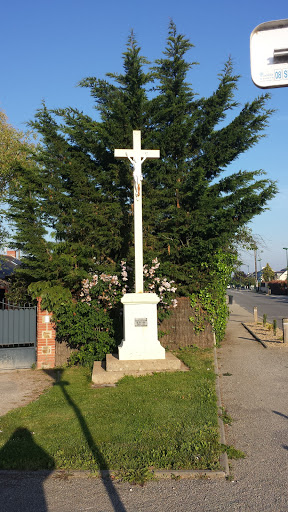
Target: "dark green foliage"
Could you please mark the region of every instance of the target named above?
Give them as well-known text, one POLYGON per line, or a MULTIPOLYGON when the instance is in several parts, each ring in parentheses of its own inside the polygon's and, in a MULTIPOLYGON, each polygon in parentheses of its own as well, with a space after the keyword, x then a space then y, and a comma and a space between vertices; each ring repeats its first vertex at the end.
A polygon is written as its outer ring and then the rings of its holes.
POLYGON ((287 285, 286 281, 274 280, 276 281, 269 282, 269 289, 270 289, 272 294, 275 295, 287 295, 287 285))
POLYGON ((236 258, 231 253, 220 251, 210 261, 209 265, 205 262, 202 263, 202 273, 199 277, 199 289, 194 292, 191 296, 191 304, 195 312, 195 316, 190 318, 194 325, 195 332, 201 331, 204 324, 204 319, 207 319, 212 326, 215 333, 216 343, 218 344, 224 339, 229 312, 226 300, 226 292, 227 288, 236 258))
POLYGON ((42 139, 41 147, 34 153, 35 165, 20 173, 10 192, 10 208, 7 215, 15 226, 14 246, 21 249, 26 255, 19 273, 19 279, 41 291, 49 281, 50 290, 57 303, 61 302, 62 290, 68 290, 78 301, 82 281, 92 272, 114 267, 122 260, 133 262, 133 190, 131 166, 128 162, 114 159, 114 149, 132 147, 132 130, 141 130, 143 148, 160 149, 162 157, 156 161, 146 161, 143 165, 143 199, 144 252, 146 261, 156 257, 161 261, 163 274, 177 283, 177 292, 187 295, 213 285, 214 260, 221 251, 230 253, 233 242, 252 218, 266 209, 267 203, 276 193, 276 184, 265 177, 262 170, 251 171, 234 169, 228 175, 228 166, 236 161, 239 156, 257 143, 262 136, 272 112, 266 107, 269 96, 265 94, 240 108, 235 98, 239 77, 234 74, 231 60, 227 62, 219 78, 218 87, 209 98, 197 97, 187 79, 195 65, 186 59, 187 52, 193 47, 190 41, 178 32, 172 21, 169 27, 167 45, 162 57, 146 70, 150 63, 143 57, 132 33, 123 56, 123 74, 108 73, 105 79, 90 77, 83 79, 79 85, 89 90, 98 113, 97 120, 73 108, 49 110, 44 104, 30 124, 42 139))
MULTIPOLYGON (((152 101, 156 107, 159 121, 151 132, 156 144, 161 150, 162 160, 155 166, 148 168, 146 186, 148 199, 144 203, 151 228, 150 232, 153 248, 157 247, 159 256, 172 271, 175 279, 190 287, 191 264, 197 268, 220 248, 228 248, 240 228, 254 216, 264 210, 268 199, 276 193, 275 183, 261 177, 262 171, 239 171, 229 176, 220 177, 224 170, 242 153, 251 147, 258 141, 271 113, 265 106, 268 98, 267 94, 246 105, 230 123, 226 122, 227 113, 237 107, 234 95, 239 77, 234 75, 230 60, 220 76, 219 85, 212 97, 194 101, 192 91, 184 81, 185 74, 190 67, 183 57, 189 45, 187 39, 176 35, 175 27, 171 25, 166 54, 167 58, 159 61, 156 70, 156 76, 160 83, 160 95, 152 101)), ((153 119, 158 118, 155 112, 153 119)))
POLYGON ((268 282, 273 280, 275 275, 275 273, 269 264, 268 262, 265 267, 264 267, 262 271, 262 275, 264 282, 268 282))
POLYGON ((103 308, 98 305, 97 301, 92 301, 90 305, 80 302, 74 304, 70 302, 62 305, 55 309, 55 314, 57 334, 57 338, 71 347, 78 350, 70 357, 73 364, 77 363, 92 366, 94 360, 101 360, 105 359, 105 354, 115 351, 115 343, 113 321, 110 316, 103 308))

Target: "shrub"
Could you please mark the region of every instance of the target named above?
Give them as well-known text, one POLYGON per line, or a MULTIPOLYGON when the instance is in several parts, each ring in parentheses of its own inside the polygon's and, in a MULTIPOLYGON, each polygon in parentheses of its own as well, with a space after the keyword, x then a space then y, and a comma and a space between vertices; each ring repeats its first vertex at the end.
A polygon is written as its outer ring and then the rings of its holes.
POLYGON ((92 366, 94 360, 100 360, 104 359, 106 354, 116 349, 115 329, 114 329, 113 320, 110 315, 106 313, 103 307, 99 307, 98 301, 92 300, 90 304, 79 302, 75 303, 71 302, 60 305, 54 313, 54 319, 56 319, 56 331, 57 339, 62 342, 66 342, 70 347, 76 350, 72 355, 69 360, 72 365, 78 363, 84 365, 92 366))
POLYGON ((286 281, 277 280, 273 280, 268 283, 268 287, 271 289, 271 293, 275 295, 287 295, 287 285, 286 281))
MULTIPOLYGON (((57 306, 54 310, 54 316, 57 339, 61 342, 65 342, 72 348, 77 350, 70 358, 71 364, 92 365, 94 360, 103 360, 106 354, 115 351, 122 338, 122 312, 121 297, 130 290, 128 271, 132 270, 122 260, 119 272, 111 274, 103 272, 95 273, 82 281, 82 288, 77 302, 67 301, 57 306)), ((159 269, 160 265, 156 257, 152 262, 152 267, 144 266, 144 285, 145 291, 158 293, 160 299, 158 313, 158 319, 162 320, 169 312, 170 308, 176 307, 177 303, 174 297, 176 290, 173 281, 169 282, 166 278, 162 276, 159 269)))

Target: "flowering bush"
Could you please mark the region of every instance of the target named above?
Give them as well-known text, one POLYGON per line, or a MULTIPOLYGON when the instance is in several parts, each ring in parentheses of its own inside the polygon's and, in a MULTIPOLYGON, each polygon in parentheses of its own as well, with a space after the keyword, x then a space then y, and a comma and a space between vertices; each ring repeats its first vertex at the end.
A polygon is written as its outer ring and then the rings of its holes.
MULTIPOLYGON (((67 343, 71 347, 77 350, 69 359, 72 364, 78 363, 91 366, 94 360, 103 360, 106 354, 115 350, 122 338, 122 312, 121 297, 131 290, 129 274, 132 269, 127 266, 125 261, 121 261, 121 265, 118 274, 111 274, 103 272, 95 273, 88 278, 83 280, 79 302, 67 301, 60 304, 54 311, 55 322, 57 331, 57 339, 67 343)), ((159 269, 160 265, 157 259, 154 259, 150 268, 145 264, 144 269, 144 291, 157 293, 160 299, 158 310, 158 321, 162 321, 172 307, 176 307, 177 303, 175 296, 176 288, 173 281, 169 282, 166 278, 161 276, 159 269)))
POLYGON ((177 303, 177 299, 173 297, 177 289, 174 285, 176 283, 173 281, 168 281, 166 277, 164 277, 157 275, 160 264, 156 257, 152 262, 152 266, 148 269, 148 265, 144 265, 144 290, 148 292, 153 292, 157 294, 160 298, 159 307, 164 313, 168 311, 171 307, 176 309, 177 303))
MULTIPOLYGON (((118 279, 118 275, 110 275, 103 273, 99 274, 101 275, 96 274, 92 275, 90 279, 89 278, 82 281, 82 289, 80 293, 81 302, 90 303, 94 298, 98 304, 102 306, 106 311, 112 309, 119 302, 121 295, 121 284, 118 279)), ((122 290, 122 294, 126 292, 122 290)))
MULTIPOLYGON (((105 311, 115 308, 120 301, 122 295, 126 293, 130 292, 128 273, 131 268, 127 267, 126 262, 121 260, 121 267, 120 276, 107 274, 103 273, 99 274, 93 274, 91 278, 85 279, 82 283, 82 289, 80 295, 82 302, 89 303, 94 299, 97 303, 103 307, 105 311)), ((168 281, 167 278, 158 275, 160 264, 156 257, 152 262, 152 266, 148 269, 148 264, 144 265, 144 291, 152 293, 156 293, 160 299, 159 305, 160 313, 167 312, 171 307, 174 308, 177 306, 177 300, 173 296, 177 289, 174 285, 174 281, 168 281)))

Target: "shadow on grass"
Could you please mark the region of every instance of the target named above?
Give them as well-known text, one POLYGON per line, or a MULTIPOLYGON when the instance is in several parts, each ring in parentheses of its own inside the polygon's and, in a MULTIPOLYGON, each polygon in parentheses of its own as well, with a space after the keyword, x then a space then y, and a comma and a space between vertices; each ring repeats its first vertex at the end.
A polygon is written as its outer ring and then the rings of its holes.
POLYGON ((1 475, 1 496, 0 501, 5 504, 5 512, 36 510, 39 512, 48 512, 43 485, 44 481, 49 475, 55 466, 54 459, 35 443, 32 433, 25 428, 19 427, 13 433, 9 439, 0 451, 1 466, 9 468, 8 473, 3 472, 1 475), (27 473, 11 475, 11 469, 25 470, 28 456, 31 460, 35 460, 36 467, 30 470, 37 469, 38 465, 47 468, 47 471, 37 472, 36 476, 33 480, 29 478, 29 492, 27 492, 27 486, 24 481, 26 477, 27 473), (17 461, 17 467, 11 468, 11 461, 17 461), (21 487, 24 483, 24 489, 21 487))
POLYGON ((66 388, 69 384, 69 382, 61 380, 62 370, 57 371, 57 377, 55 385, 58 385, 61 389, 64 396, 67 402, 74 411, 76 416, 78 420, 85 438, 93 456, 97 462, 102 480, 107 493, 115 512, 127 512, 109 474, 107 476, 107 471, 103 470, 105 468, 109 469, 106 461, 99 449, 95 443, 85 419, 82 414, 80 409, 74 401, 73 401, 66 388))

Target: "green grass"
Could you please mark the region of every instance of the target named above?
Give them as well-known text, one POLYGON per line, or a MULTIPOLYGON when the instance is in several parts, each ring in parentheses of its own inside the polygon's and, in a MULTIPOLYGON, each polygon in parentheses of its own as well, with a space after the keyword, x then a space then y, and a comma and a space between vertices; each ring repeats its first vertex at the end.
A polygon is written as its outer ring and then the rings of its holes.
POLYGON ((212 351, 189 348, 179 351, 179 356, 192 370, 188 372, 162 373, 137 378, 127 377, 121 380, 115 388, 104 388, 92 389, 89 374, 84 368, 71 368, 63 371, 60 380, 37 400, 25 407, 12 411, 0 419, 0 469, 80 469, 85 470, 112 469, 125 474, 147 472, 150 468, 173 469, 219 469, 219 456, 222 449, 219 441, 215 387, 215 375, 213 369, 212 351))

